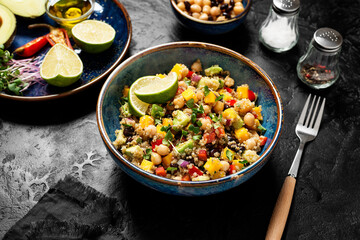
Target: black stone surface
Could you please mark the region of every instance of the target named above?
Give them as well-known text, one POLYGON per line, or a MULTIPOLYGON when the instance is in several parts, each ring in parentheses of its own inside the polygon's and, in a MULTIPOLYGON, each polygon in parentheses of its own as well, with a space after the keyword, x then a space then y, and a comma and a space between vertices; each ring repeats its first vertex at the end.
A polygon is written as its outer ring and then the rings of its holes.
POLYGON ((157 1, 147 0, 140 1, 122 0, 123 4, 131 16, 133 28, 133 36, 128 57, 146 48, 167 42, 191 40, 209 42, 233 49, 254 61, 268 73, 280 91, 284 106, 284 125, 281 138, 267 165, 249 181, 234 189, 220 194, 206 197, 190 198, 165 195, 144 187, 123 173, 110 158, 101 140, 96 126, 95 111, 97 96, 101 86, 95 86, 87 92, 64 100, 41 103, 17 103, 0 100, 0 238, 33 207, 43 194, 60 179, 69 174, 106 195, 117 198, 123 209, 124 235, 129 239, 263 239, 277 197, 299 143, 294 130, 301 109, 308 94, 313 93, 326 97, 327 101, 320 132, 316 139, 307 145, 304 153, 292 205, 283 239, 360 239, 360 146, 359 142, 360 112, 360 70, 358 66, 360 59, 360 1, 336 0, 301 1, 301 9, 299 19, 300 40, 290 52, 280 54, 272 53, 260 45, 258 35, 260 25, 267 15, 271 1, 255 1, 245 23, 233 32, 220 36, 205 36, 183 28, 172 14, 168 0, 157 1), (335 85, 327 90, 319 91, 310 90, 297 79, 296 70, 297 61, 304 52, 315 30, 321 27, 331 27, 340 32, 344 39, 340 61, 341 77, 335 85))

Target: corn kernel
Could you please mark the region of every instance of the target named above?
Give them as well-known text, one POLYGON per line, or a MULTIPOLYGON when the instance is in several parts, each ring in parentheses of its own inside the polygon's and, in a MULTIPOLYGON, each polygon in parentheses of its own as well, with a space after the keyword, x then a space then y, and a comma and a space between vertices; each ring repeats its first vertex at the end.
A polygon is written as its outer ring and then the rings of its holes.
POLYGON ((204 98, 204 102, 207 103, 215 103, 216 96, 215 95, 213 92, 211 92, 204 98))
POLYGON ((209 158, 205 164, 204 167, 209 173, 210 175, 214 175, 216 173, 220 171, 222 165, 219 159, 217 158, 209 158))
POLYGON ((171 153, 166 156, 162 158, 162 165, 163 165, 165 169, 169 167, 172 160, 172 153, 171 153))
POLYGON ((143 129, 150 125, 153 125, 154 124, 154 120, 151 116, 147 115, 140 117, 139 124, 140 122, 140 125, 143 129))
POLYGON ((242 85, 238 87, 237 88, 236 93, 237 91, 238 97, 239 99, 246 98, 248 98, 248 92, 249 88, 248 85, 244 84, 246 85, 242 85))
POLYGON ((235 131, 235 136, 238 140, 241 143, 245 141, 250 138, 250 134, 246 128, 242 127, 243 128, 237 129, 235 131))
POLYGON ((189 88, 183 92, 182 91, 182 95, 186 101, 189 101, 190 99, 194 99, 194 102, 197 102, 198 100, 196 96, 196 95, 192 89, 189 88))
POLYGON ((153 163, 150 161, 143 159, 143 161, 141 163, 140 168, 146 171, 149 171, 150 172, 153 166, 153 163))

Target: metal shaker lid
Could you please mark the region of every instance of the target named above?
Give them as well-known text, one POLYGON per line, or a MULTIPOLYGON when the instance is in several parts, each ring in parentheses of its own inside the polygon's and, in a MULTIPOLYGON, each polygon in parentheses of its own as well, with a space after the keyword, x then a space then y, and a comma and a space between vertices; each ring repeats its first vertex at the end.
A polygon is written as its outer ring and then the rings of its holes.
POLYGON ((275 11, 280 14, 285 15, 292 15, 298 13, 300 6, 300 0, 273 0, 273 4, 272 6, 275 11))
POLYGON ((341 47, 343 42, 343 39, 340 33, 333 29, 329 28, 319 28, 314 34, 314 46, 320 50, 327 52, 334 52, 338 51, 341 47))

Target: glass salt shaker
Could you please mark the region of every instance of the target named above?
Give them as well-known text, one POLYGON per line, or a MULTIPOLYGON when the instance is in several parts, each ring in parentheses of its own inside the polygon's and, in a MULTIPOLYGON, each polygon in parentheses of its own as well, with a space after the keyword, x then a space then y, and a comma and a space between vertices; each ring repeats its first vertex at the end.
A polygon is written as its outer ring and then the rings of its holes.
POLYGON ((313 38, 310 43, 308 47, 307 51, 299 60, 297 67, 297 74, 300 80, 312 88, 317 89, 321 89, 326 88, 330 86, 336 82, 340 74, 340 70, 338 65, 339 57, 343 40, 341 34, 335 30, 330 28, 319 28, 314 34, 313 38))
POLYGON ((299 37, 298 30, 298 26, 297 19, 300 7, 300 0, 273 0, 273 2, 267 17, 260 28, 259 33, 260 42, 269 49, 275 52, 284 52, 290 49, 295 46, 297 42, 299 37))

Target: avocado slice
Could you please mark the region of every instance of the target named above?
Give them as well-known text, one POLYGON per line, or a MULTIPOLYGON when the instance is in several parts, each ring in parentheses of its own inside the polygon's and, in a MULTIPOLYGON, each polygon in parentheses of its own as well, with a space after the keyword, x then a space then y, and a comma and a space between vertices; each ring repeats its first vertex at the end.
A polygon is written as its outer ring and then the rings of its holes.
POLYGON ((214 65, 206 69, 205 70, 205 75, 207 76, 211 76, 220 74, 223 70, 222 68, 217 65, 214 65))
POLYGON ((140 146, 136 145, 130 147, 125 150, 125 155, 126 155, 131 158, 141 158, 143 156, 143 152, 140 146))
POLYGON ((9 47, 11 43, 15 36, 16 24, 16 19, 14 14, 6 7, 0 4, 0 45, 3 44, 5 48, 5 49, 9 47))
POLYGON ((186 152, 184 151, 187 149, 192 149, 194 146, 194 141, 195 140, 191 139, 187 141, 183 143, 182 143, 175 147, 176 150, 180 153, 186 152))
POLYGON ((118 150, 120 147, 120 146, 126 143, 126 138, 123 133, 123 129, 116 131, 116 139, 113 143, 113 144, 118 150))
POLYGON ((190 116, 189 116, 182 111, 178 110, 176 112, 175 110, 173 114, 174 118, 173 123, 173 128, 175 131, 179 131, 181 128, 185 127, 189 123, 191 119, 190 116))
POLYGON ((233 121, 232 125, 235 129, 239 129, 244 126, 244 122, 240 116, 239 116, 233 121))
POLYGON ((45 12, 45 6, 46 0, 0 0, 0 4, 4 5, 5 6, 15 14, 23 17, 32 18, 38 17, 44 14, 45 12))

